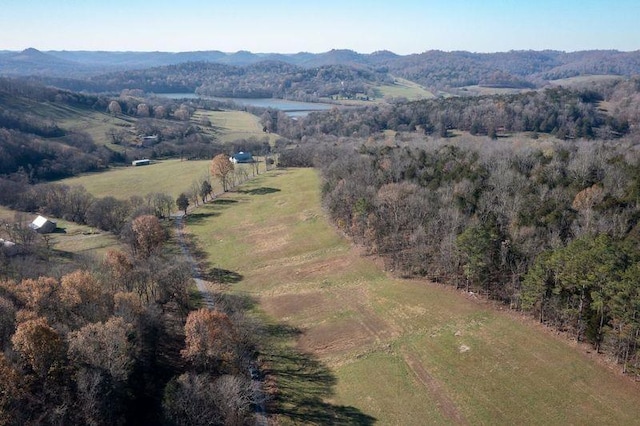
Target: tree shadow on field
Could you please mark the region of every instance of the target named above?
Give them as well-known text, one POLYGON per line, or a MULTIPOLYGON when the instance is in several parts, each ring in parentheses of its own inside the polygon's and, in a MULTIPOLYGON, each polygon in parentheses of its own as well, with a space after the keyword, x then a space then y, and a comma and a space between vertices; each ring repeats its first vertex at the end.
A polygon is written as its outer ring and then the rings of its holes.
POLYGON ((374 424, 376 419, 351 406, 336 405, 323 401, 334 395, 334 390, 337 380, 332 371, 312 355, 303 353, 291 346, 290 342, 303 333, 300 329, 283 324, 265 325, 265 333, 267 340, 267 346, 261 356, 263 362, 266 367, 264 371, 268 377, 274 378, 273 393, 268 413, 286 418, 286 423, 291 422, 295 424, 370 425, 374 424))
POLYGON ((260 188, 256 188, 248 190, 241 190, 237 192, 248 194, 251 195, 265 195, 280 192, 281 190, 277 188, 267 187, 258 187, 260 188))
POLYGON ((214 267, 214 268, 209 269, 204 278, 211 281, 223 284, 234 284, 239 282, 243 280, 244 276, 236 272, 224 269, 214 267))
POLYGON ((193 212, 188 214, 186 218, 187 223, 190 224, 198 224, 208 219, 209 218, 219 216, 219 213, 211 211, 206 211, 208 212, 193 212))
POLYGON ((238 201, 236 200, 224 198, 218 198, 220 199, 215 199, 211 204, 224 206, 225 205, 229 205, 237 203, 238 201))

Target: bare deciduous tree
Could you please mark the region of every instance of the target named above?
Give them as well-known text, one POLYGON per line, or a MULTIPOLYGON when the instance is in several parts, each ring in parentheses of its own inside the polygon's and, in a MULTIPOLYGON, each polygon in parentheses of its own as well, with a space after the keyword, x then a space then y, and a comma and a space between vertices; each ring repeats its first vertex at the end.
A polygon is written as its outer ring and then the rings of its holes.
POLYGON ((134 238, 132 248, 135 254, 144 258, 147 258, 163 244, 167 237, 166 233, 157 217, 152 215, 144 215, 138 217, 132 221, 131 227, 134 238))
POLYGON ((234 164, 229 160, 228 156, 223 154, 219 154, 212 159, 210 166, 210 171, 212 176, 220 181, 222 185, 225 192, 229 190, 231 186, 232 175, 234 170, 234 164))
POLYGON ((119 317, 113 317, 104 323, 89 324, 76 331, 69 334, 69 354, 71 358, 84 364, 107 371, 116 381, 126 381, 133 365, 133 344, 129 337, 132 327, 119 317))

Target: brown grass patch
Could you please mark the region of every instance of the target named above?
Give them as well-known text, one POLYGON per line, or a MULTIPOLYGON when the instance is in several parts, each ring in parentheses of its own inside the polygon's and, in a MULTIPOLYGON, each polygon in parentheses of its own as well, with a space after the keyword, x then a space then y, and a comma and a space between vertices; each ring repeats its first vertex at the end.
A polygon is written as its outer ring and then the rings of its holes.
POLYGON ((278 295, 261 299, 261 305, 268 314, 283 320, 288 320, 292 317, 303 314, 306 316, 314 316, 327 310, 327 299, 322 293, 316 292, 302 294, 302 293, 278 295))

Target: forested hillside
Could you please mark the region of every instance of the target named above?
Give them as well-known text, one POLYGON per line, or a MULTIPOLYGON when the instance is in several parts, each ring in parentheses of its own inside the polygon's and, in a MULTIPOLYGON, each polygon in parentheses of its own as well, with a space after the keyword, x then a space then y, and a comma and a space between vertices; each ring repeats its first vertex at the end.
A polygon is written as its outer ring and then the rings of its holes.
POLYGON ((54 84, 72 90, 88 90, 96 92, 111 91, 118 92, 125 89, 137 89, 155 93, 195 92, 202 95, 237 98, 282 98, 307 101, 316 101, 320 98, 335 96, 351 98, 358 94, 373 94, 374 87, 393 81, 387 73, 376 71, 366 67, 356 67, 344 65, 328 65, 316 68, 305 68, 283 62, 269 61, 245 66, 238 66, 201 62, 194 62, 148 69, 116 72, 97 76, 84 80, 79 79, 73 80, 63 79, 47 80, 54 84))
POLYGON ((203 94, 218 96, 243 97, 274 97, 307 100, 341 93, 367 93, 371 87, 400 76, 435 91, 453 91, 457 88, 472 85, 500 88, 528 89, 544 87, 551 80, 577 76, 600 75, 634 76, 640 73, 640 52, 623 52, 608 50, 570 52, 550 51, 514 51, 494 53, 448 52, 433 50, 411 55, 399 55, 386 51, 363 54, 348 50, 334 50, 318 54, 305 53, 291 54, 258 54, 242 51, 230 54, 216 51, 169 53, 165 52, 40 52, 35 49, 28 49, 23 52, 0 52, 0 75, 37 76, 47 82, 73 90, 87 90, 97 92, 136 88, 156 92, 196 91, 199 87, 203 94))
POLYGON ((275 132, 293 139, 309 136, 330 134, 336 136, 369 136, 386 130, 407 131, 447 137, 454 130, 469 132, 473 135, 486 135, 495 138, 516 132, 531 132, 535 138, 538 133, 552 134, 561 139, 592 138, 609 139, 623 136, 640 124, 638 113, 640 109, 640 80, 636 78, 625 81, 615 81, 592 84, 585 88, 568 89, 561 87, 514 95, 471 97, 455 97, 378 105, 355 109, 334 109, 324 114, 312 114, 300 120, 294 120, 273 116, 273 120, 263 116, 267 123, 275 132), (603 100, 607 104, 609 109, 603 107, 603 100))

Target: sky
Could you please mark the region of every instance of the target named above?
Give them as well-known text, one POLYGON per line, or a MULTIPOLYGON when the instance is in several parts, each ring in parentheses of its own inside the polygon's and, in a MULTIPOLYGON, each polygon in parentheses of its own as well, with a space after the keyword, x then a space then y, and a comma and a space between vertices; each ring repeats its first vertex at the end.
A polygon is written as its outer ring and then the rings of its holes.
POLYGON ((208 50, 231 52, 246 50, 256 53, 326 52, 332 49, 350 49, 364 54, 386 49, 399 54, 419 53, 430 50, 485 52, 550 49, 568 51, 603 49, 640 50, 640 0, 351 0, 225 0, 3 0, 0 9, 0 50, 19 51, 29 47, 44 50, 166 51, 170 52, 208 50))

